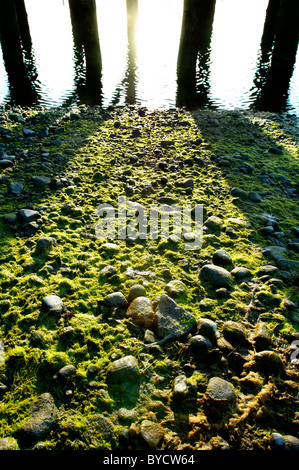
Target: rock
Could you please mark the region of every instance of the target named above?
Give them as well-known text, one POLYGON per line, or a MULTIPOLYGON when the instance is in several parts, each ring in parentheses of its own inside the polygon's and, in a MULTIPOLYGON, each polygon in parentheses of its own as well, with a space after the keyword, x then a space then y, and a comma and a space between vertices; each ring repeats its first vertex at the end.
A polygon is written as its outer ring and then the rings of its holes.
POLYGON ((9 300, 7 299, 2 299, 4 300, 0 300, 0 313, 6 313, 9 309, 11 304, 9 300))
POLYGON ((105 266, 99 273, 101 277, 104 277, 108 278, 112 277, 112 276, 117 274, 117 271, 115 267, 110 265, 109 266, 105 266))
POLYGON ((263 251, 264 256, 275 260, 279 260, 287 255, 288 251, 285 247, 277 246, 268 246, 270 247, 266 247, 263 251))
POLYGON ((249 192, 248 196, 251 201, 256 203, 260 203, 262 200, 261 196, 256 192, 249 192))
POLYGON ((26 137, 31 137, 35 136, 36 132, 33 130, 27 128, 23 128, 23 135, 26 137))
POLYGON ((72 377, 76 374, 76 367, 73 365, 67 365, 63 367, 58 371, 57 375, 59 378, 68 379, 72 377))
POLYGON ((128 307, 128 303, 124 295, 120 292, 115 292, 108 295, 104 298, 104 302, 107 307, 113 307, 124 308, 128 307))
POLYGON ((221 378, 217 377, 213 377, 209 380, 205 395, 207 400, 211 401, 218 405, 225 404, 230 404, 234 402, 236 398, 236 396, 231 383, 221 378))
POLYGON ((0 450, 19 450, 19 448, 17 440, 11 437, 8 437, 0 439, 0 450))
POLYGON ((51 181, 51 179, 45 176, 34 176, 33 178, 32 176, 32 181, 35 187, 38 189, 44 190, 45 189, 50 185, 51 181))
POLYGON ((9 192, 14 195, 17 196, 19 196, 22 192, 24 187, 22 183, 20 182, 10 182, 9 185, 9 192))
POLYGON ((190 352, 196 357, 201 358, 205 356, 212 348, 212 344, 210 340, 206 337, 201 335, 196 335, 191 338, 189 345, 190 352))
POLYGON ((32 441, 41 439, 49 433, 58 415, 58 411, 55 405, 53 397, 49 393, 45 393, 40 396, 38 400, 33 406, 31 412, 31 417, 27 419, 20 429, 20 433, 23 439, 27 441, 32 441))
POLYGON ((174 381, 173 388, 173 398, 176 399, 180 398, 180 399, 184 398, 188 391, 187 379, 185 375, 182 374, 182 375, 177 376, 174 381))
POLYGON ((219 217, 215 216, 210 216, 204 223, 204 225, 209 231, 214 232, 218 232, 220 231, 223 224, 222 220, 219 217))
POLYGON ((139 380, 140 374, 137 359, 133 356, 129 355, 124 357, 110 363, 107 369, 106 379, 108 383, 113 383, 132 382, 134 383, 139 380))
POLYGON ((2 218, 4 221, 12 225, 16 223, 18 219, 18 214, 15 212, 11 212, 13 213, 8 213, 3 215, 2 218))
POLYGON ((55 295, 48 295, 43 299, 42 304, 42 311, 43 311, 52 315, 61 315, 61 314, 66 312, 66 308, 63 301, 59 296, 55 295))
POLYGON ((171 297, 178 297, 176 296, 182 295, 186 293, 186 288, 183 282, 178 280, 172 280, 172 281, 167 284, 166 283, 165 289, 166 293, 171 297))
POLYGON ((34 210, 28 209, 20 209, 18 213, 18 214, 22 220, 28 223, 37 220, 41 216, 39 212, 34 210))
POLYGON ((212 260, 214 265, 222 266, 231 265, 232 263, 232 259, 231 257, 225 250, 221 249, 214 252, 212 260))
POLYGON ((247 278, 251 278, 252 276, 252 274, 249 269, 248 269, 244 267, 237 267, 233 269, 230 274, 235 278, 238 280, 242 280, 247 278))
POLYGON ((44 237, 44 236, 39 238, 36 244, 35 253, 36 255, 41 256, 47 256, 52 249, 55 241, 55 239, 51 237, 44 237))
POLYGON ((283 436, 280 433, 274 432, 271 434, 270 441, 270 449, 273 450, 285 450, 285 444, 283 436))
POLYGON ((139 284, 134 284, 130 289, 128 296, 128 302, 131 302, 138 297, 145 297, 146 295, 146 291, 143 285, 139 284))
POLYGON ((295 437, 290 435, 286 435, 285 437, 284 435, 284 439, 285 445, 287 450, 299 450, 299 439, 295 437))
POLYGON ((279 273, 279 269, 275 266, 271 265, 265 265, 260 267, 258 272, 257 274, 258 276, 269 275, 271 276, 276 275, 279 273))
POLYGON ((269 348, 271 345, 272 341, 270 332, 266 325, 262 323, 259 323, 255 328, 255 330, 252 335, 252 339, 254 343, 256 350, 259 351, 269 348))
POLYGON ((207 264, 202 267, 199 274, 200 279, 209 283, 214 286, 221 287, 229 287, 231 284, 231 277, 229 272, 225 269, 221 267, 213 265, 214 264, 207 264))
POLYGON ((225 339, 234 346, 235 345, 237 344, 242 345, 246 345, 247 343, 247 334, 246 330, 243 326, 243 325, 237 322, 232 321, 228 320, 230 321, 227 321, 223 324, 222 333, 225 339))
POLYGON ((215 322, 207 318, 200 318, 198 319, 197 320, 197 333, 210 339, 210 341, 214 341, 216 334, 217 330, 217 326, 215 322))
POLYGON ((154 314, 151 300, 146 297, 142 296, 134 299, 130 304, 126 313, 127 316, 132 318, 139 326, 147 328, 151 327, 153 323, 154 314))
POLYGON ((5 159, 1 159, 0 162, 0 168, 3 169, 10 167, 14 166, 13 165, 13 161, 11 160, 5 159))
POLYGON ((165 432, 161 425, 158 424, 148 420, 143 420, 140 426, 139 433, 139 434, 144 443, 151 449, 153 449, 157 448, 160 444, 164 437, 165 432))
POLYGON ((231 195, 234 197, 239 197, 243 198, 247 197, 247 192, 242 189, 238 187, 234 187, 231 191, 231 195))
POLYGON ((272 351, 265 350, 255 354, 253 359, 258 369, 264 372, 269 373, 278 373, 282 371, 283 369, 283 363, 280 357, 276 352, 272 351))
POLYGON ((166 294, 161 294, 158 305, 154 317, 154 326, 157 337, 165 339, 178 339, 192 331, 196 326, 196 321, 195 317, 178 304, 166 294))

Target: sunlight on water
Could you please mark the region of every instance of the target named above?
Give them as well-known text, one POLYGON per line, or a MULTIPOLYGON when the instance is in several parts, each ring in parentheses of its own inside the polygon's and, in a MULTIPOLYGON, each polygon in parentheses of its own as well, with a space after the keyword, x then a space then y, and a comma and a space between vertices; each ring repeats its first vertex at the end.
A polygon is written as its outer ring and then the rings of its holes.
POLYGON ((236 107, 246 107, 250 101, 250 91, 253 85, 254 75, 262 34, 268 0, 251 0, 248 2, 245 0, 217 0, 214 20, 211 47, 210 99, 219 106, 227 108, 236 107))
MULTIPOLYGON (((177 61, 181 31, 184 0, 96 0, 98 25, 102 62, 102 102, 104 106, 134 103, 151 108, 175 107, 177 96, 177 61), (138 3, 137 16, 133 13, 138 3), (127 14, 130 10, 130 16, 127 20, 127 14)), ((210 55, 207 62, 209 80, 207 92, 208 104, 214 106, 227 109, 236 108, 248 108, 253 100, 254 82, 268 0, 216 0, 216 6, 210 46, 210 55)), ((39 103, 48 106, 56 106, 79 103, 74 60, 75 56, 72 25, 70 15, 68 0, 25 0, 33 46, 33 56, 37 77, 35 85, 40 98, 39 103)), ((290 86, 289 101, 291 105, 290 110, 299 114, 299 53, 290 86)), ((1 53, 0 55, 0 105, 9 102, 10 96, 7 75, 1 53)))

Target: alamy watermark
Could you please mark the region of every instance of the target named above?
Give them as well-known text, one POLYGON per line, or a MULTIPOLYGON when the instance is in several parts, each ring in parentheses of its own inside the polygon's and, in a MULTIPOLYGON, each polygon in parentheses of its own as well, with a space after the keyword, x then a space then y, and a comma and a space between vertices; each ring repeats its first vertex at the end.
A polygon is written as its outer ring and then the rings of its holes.
POLYGON ((290 357, 290 362, 295 365, 299 365, 299 340, 294 340, 291 344, 291 345, 294 349, 290 357), (294 347, 298 346, 297 347, 297 348, 294 347))
POLYGON ((203 205, 199 204, 192 208, 191 204, 184 204, 181 206, 177 204, 151 204, 148 209, 141 204, 127 200, 125 196, 118 197, 117 209, 111 204, 102 204, 97 207, 95 214, 99 219, 95 227, 95 234, 98 238, 114 240, 116 238, 123 240, 127 239, 134 240, 140 239, 143 240, 149 237, 153 239, 184 239, 184 248, 187 250, 198 250, 201 248, 203 239, 203 205))

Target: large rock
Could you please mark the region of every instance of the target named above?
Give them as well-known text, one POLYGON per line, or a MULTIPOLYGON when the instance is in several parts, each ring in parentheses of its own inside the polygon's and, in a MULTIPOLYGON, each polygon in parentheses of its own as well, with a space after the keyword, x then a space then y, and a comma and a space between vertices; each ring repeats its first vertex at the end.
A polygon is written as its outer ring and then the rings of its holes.
POLYGON ((162 440, 163 440, 165 432, 163 428, 157 423, 147 420, 143 420, 140 426, 139 434, 144 443, 151 449, 158 447, 162 440))
POLYGON ((140 376, 140 373, 137 359, 133 356, 129 355, 124 357, 110 363, 108 367, 107 372, 106 379, 108 383, 117 383, 130 382, 134 383, 137 382, 140 376))
POLYGON ((209 283, 214 286, 221 287, 229 287, 231 284, 231 277, 229 271, 228 271, 222 267, 213 265, 214 264, 207 264, 202 267, 199 274, 200 279, 209 283))
POLYGON ((214 402, 223 403, 231 403, 235 400, 236 396, 231 383, 221 378, 217 377, 213 377, 209 380, 206 392, 206 397, 214 402))
POLYGON ((23 221, 28 223, 33 221, 37 219, 41 216, 39 212, 34 210, 23 208, 25 209, 20 209, 18 213, 19 216, 23 221))
POLYGON ((196 321, 195 317, 178 304, 166 294, 161 294, 159 301, 154 317, 154 326, 157 336, 164 339, 178 339, 189 333, 196 328, 196 321))
POLYGON ((55 295, 48 295, 43 299, 42 304, 42 311, 55 315, 63 314, 66 310, 66 308, 63 301, 59 296, 55 295))
POLYGON ((49 433, 58 415, 58 411, 55 405, 53 397, 49 393, 45 393, 40 396, 38 400, 33 406, 31 411, 31 415, 25 422, 22 426, 20 431, 21 437, 27 441, 33 441, 41 439, 49 433))
POLYGON ((142 296, 136 298, 131 302, 127 311, 127 316, 132 318, 138 325, 142 327, 148 328, 152 327, 154 314, 151 300, 146 297, 142 296))
POLYGON ((16 439, 15 439, 11 437, 8 437, 0 439, 0 450, 19 450, 19 447, 17 442, 16 439))
POLYGON ((122 308, 126 308, 128 305, 128 303, 124 295, 120 292, 115 292, 108 295, 104 298, 104 302, 107 307, 115 308, 117 307, 122 308))
POLYGON ((54 242, 55 244, 55 239, 52 237, 47 237, 43 236, 39 238, 36 244, 35 253, 36 255, 41 256, 46 256, 49 254, 53 247, 54 242))

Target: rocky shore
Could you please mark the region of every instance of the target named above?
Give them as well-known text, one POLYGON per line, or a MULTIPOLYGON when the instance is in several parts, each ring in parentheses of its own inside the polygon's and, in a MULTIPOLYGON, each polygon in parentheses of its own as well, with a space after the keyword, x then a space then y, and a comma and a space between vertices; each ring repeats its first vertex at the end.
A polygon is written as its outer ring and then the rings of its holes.
POLYGON ((231 111, 151 110, 132 106, 109 109, 82 106, 70 109, 37 109, 3 108, 0 115, 0 449, 211 450, 244 450, 299 449, 298 381, 299 375, 299 183, 299 125, 297 116, 231 111), (137 238, 99 237, 97 232, 98 206, 114 207, 116 215, 119 196, 148 209, 154 204, 203 206, 203 240, 200 249, 186 250, 186 238, 171 233, 168 238, 146 236, 137 238))

